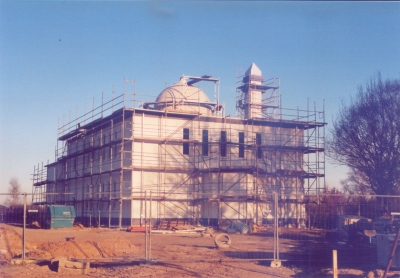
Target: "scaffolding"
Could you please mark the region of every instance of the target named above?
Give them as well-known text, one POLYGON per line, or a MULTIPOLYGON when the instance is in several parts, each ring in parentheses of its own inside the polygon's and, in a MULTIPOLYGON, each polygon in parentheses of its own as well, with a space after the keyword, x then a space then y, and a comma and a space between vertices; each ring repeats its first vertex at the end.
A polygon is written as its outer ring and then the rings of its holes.
POLYGON ((280 93, 280 77, 267 77, 265 80, 263 76, 251 75, 245 75, 242 69, 238 69, 236 80, 236 115, 241 118, 248 118, 247 114, 249 110, 256 110, 252 118, 275 119, 282 114, 282 111, 278 112, 279 108, 281 107, 280 102, 281 98, 280 93), (254 100, 248 93, 252 90, 257 90, 261 92, 259 99, 254 100), (256 84, 252 84, 254 80, 256 84))
POLYGON ((236 212, 237 219, 244 219, 247 223, 252 217, 259 224, 263 214, 271 208, 273 192, 289 195, 281 203, 288 206, 292 203, 298 204, 304 201, 304 196, 318 194, 325 186, 324 135, 324 111, 310 110, 293 110, 280 108, 279 78, 266 79, 267 84, 259 85, 258 89, 265 91, 262 104, 256 107, 261 116, 245 119, 243 111, 252 104, 245 100, 244 92, 250 88, 246 84, 237 84, 237 108, 240 118, 231 118, 223 115, 223 107, 219 102, 219 80, 207 76, 197 77, 186 77, 192 84, 202 81, 214 82, 213 115, 156 110, 153 103, 145 102, 151 96, 137 94, 134 80, 124 80, 124 93, 105 101, 103 94, 101 104, 95 108, 93 99, 91 110, 80 115, 65 122, 65 116, 58 128, 58 138, 55 153, 55 163, 34 167, 33 182, 33 204, 57 204, 74 205, 82 223, 89 222, 99 213, 98 224, 109 226, 143 225, 143 218, 145 192, 152 192, 152 198, 157 204, 154 210, 159 221, 169 218, 187 218, 198 223, 220 226, 231 220, 226 211, 236 212), (125 84, 132 82, 134 86, 133 93, 127 93, 125 84), (133 217, 134 211, 138 217, 133 217))

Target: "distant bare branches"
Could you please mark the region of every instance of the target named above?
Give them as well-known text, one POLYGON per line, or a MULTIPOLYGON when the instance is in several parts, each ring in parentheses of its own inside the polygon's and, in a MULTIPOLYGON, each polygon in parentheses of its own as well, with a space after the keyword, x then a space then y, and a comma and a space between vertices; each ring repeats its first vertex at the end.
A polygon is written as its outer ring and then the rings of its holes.
POLYGON ((11 194, 7 196, 5 203, 6 206, 14 206, 20 204, 21 204, 21 187, 18 180, 19 179, 13 178, 9 181, 8 193, 11 194))
POLYGON ((348 176, 347 179, 341 181, 343 192, 350 194, 365 195, 375 194, 371 188, 368 181, 368 177, 362 172, 358 171, 358 170, 353 168, 348 172, 348 176))

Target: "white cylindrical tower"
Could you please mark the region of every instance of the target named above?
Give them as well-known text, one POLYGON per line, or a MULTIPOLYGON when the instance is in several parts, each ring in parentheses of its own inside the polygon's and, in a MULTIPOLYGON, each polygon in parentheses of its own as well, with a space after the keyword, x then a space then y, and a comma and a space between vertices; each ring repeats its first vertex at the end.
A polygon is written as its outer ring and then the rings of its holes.
POLYGON ((244 118, 262 118, 262 91, 259 87, 264 80, 262 73, 255 63, 253 63, 246 72, 243 78, 243 83, 242 90, 245 95, 244 100, 244 118))

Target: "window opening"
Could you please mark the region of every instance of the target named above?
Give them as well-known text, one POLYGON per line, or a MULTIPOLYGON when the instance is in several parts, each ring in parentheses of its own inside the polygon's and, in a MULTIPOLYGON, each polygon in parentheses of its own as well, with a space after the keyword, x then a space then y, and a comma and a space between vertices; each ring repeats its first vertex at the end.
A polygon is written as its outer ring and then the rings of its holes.
MULTIPOLYGON (((189 155, 189 144, 188 142, 184 142, 183 145, 183 154, 185 155, 189 155)), ((188 128, 184 128, 183 131, 183 139, 190 139, 189 134, 189 130, 188 128)))
POLYGON ((239 156, 240 158, 244 158, 244 132, 239 132, 239 156))
POLYGON ((220 150, 220 154, 222 157, 226 157, 227 153, 227 136, 226 131, 221 131, 221 137, 220 141, 221 139, 220 145, 221 143, 220 150))
POLYGON ((208 147, 209 149, 208 142, 208 130, 203 130, 202 135, 202 155, 204 156, 208 156, 208 147))
POLYGON ((256 136, 257 153, 257 158, 260 158, 258 159, 262 158, 262 154, 261 141, 261 134, 257 133, 256 136))

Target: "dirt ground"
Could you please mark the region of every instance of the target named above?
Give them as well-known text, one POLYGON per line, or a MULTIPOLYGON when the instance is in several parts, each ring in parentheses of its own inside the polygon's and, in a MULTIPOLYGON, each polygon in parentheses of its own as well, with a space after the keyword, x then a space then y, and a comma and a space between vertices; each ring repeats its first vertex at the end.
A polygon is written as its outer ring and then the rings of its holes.
MULTIPOLYGON (((77 228, 52 230, 26 229, 26 258, 35 259, 35 263, 22 266, 14 266, 10 264, 11 258, 21 258, 21 228, 0 223, 0 277, 70 277, 70 275, 54 272, 50 266, 50 259, 58 257, 66 257, 71 260, 91 262, 91 267, 88 275, 75 275, 73 276, 92 277, 256 277, 332 277, 332 249, 338 250, 339 277, 378 277, 378 269, 375 245, 366 243, 343 244, 336 239, 334 232, 316 231, 308 231, 282 228, 280 238, 280 257, 283 266, 277 268, 269 267, 273 255, 273 240, 272 233, 242 235, 238 234, 230 235, 232 242, 231 247, 226 249, 216 249, 213 237, 201 237, 198 233, 182 234, 152 234, 151 239, 151 262, 145 263, 145 233, 132 233, 118 230, 77 228), (74 238, 68 242, 66 238, 74 238)), ((388 277, 400 277, 400 271, 391 271, 388 277)))

